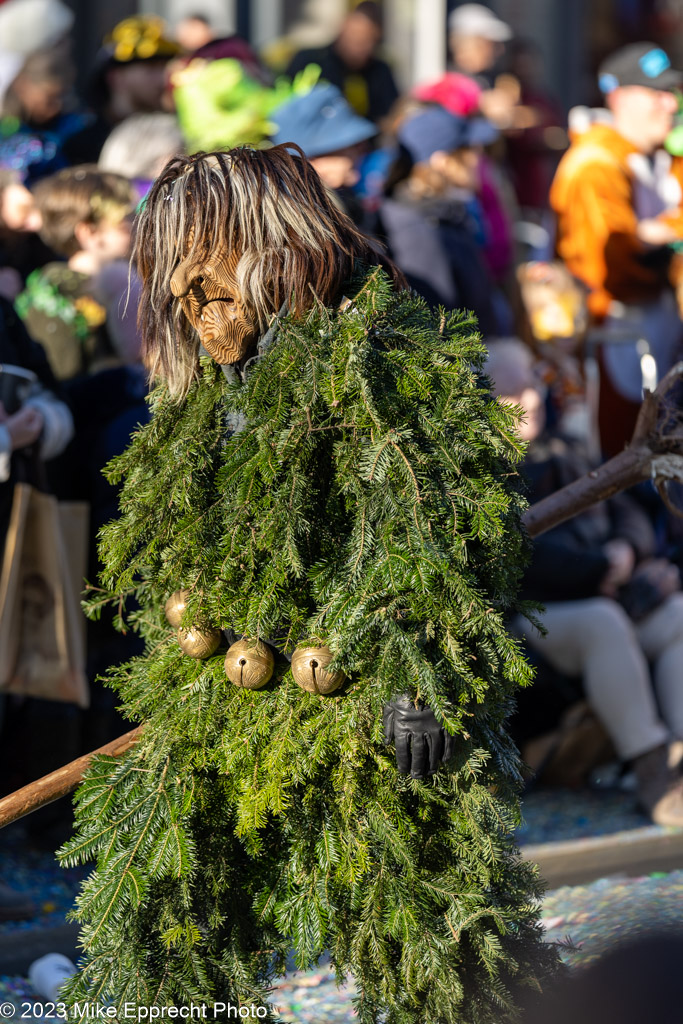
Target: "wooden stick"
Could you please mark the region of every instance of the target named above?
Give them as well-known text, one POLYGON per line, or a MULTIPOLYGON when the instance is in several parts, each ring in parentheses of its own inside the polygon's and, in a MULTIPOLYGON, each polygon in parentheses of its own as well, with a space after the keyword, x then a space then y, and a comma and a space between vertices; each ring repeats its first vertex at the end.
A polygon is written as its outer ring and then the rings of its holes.
POLYGON ((654 392, 647 391, 641 406, 630 445, 598 468, 531 506, 524 515, 523 520, 528 533, 533 538, 586 510, 593 505, 648 479, 654 479, 661 496, 671 511, 682 512, 673 507, 666 494, 665 483, 667 479, 683 480, 683 434, 678 403, 669 401, 672 392, 683 380, 683 362, 679 362, 664 377, 654 392))
MULTIPOLYGON (((661 491, 665 479, 683 479, 683 432, 677 405, 667 405, 667 399, 674 387, 683 381, 683 362, 679 362, 665 377, 654 392, 647 392, 641 407, 630 446, 595 470, 533 505, 524 516, 524 524, 531 537, 535 537, 601 501, 650 478, 654 479, 661 491)), ((139 726, 118 739, 3 798, 0 802, 0 828, 73 791, 79 784, 93 756, 101 753, 119 757, 135 745, 143 727, 139 726)))
POLYGON ((80 783, 84 773, 94 756, 99 755, 121 756, 136 744, 143 727, 138 727, 109 743, 77 759, 49 774, 0 799, 0 828, 13 822, 37 809, 50 803, 72 792, 80 783))
MULTIPOLYGON (((527 531, 532 538, 541 534, 606 499, 650 478, 653 454, 649 447, 627 448, 598 468, 534 504, 528 509, 523 518, 527 531)), ((683 458, 680 466, 683 472, 683 458)))

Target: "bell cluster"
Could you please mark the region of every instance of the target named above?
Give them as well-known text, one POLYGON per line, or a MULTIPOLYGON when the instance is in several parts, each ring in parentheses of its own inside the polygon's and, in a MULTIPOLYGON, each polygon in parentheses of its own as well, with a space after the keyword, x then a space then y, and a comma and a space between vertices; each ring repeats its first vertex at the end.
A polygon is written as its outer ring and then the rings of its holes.
MULTIPOLYGON (((226 654, 224 666, 227 677, 233 685, 250 690, 257 690, 265 687, 272 677, 276 665, 272 651, 266 643, 242 638, 230 646, 226 654)), ((294 651, 291 661, 291 671, 297 685, 307 692, 321 695, 330 694, 339 689, 346 678, 341 671, 330 671, 329 666, 333 659, 332 651, 327 647, 301 647, 294 651)), ((189 591, 180 589, 170 596, 165 605, 165 615, 169 624, 177 630, 178 644, 185 655, 197 659, 204 659, 212 656, 220 645, 222 634, 220 629, 204 625, 185 628, 181 625, 186 610, 189 591)))

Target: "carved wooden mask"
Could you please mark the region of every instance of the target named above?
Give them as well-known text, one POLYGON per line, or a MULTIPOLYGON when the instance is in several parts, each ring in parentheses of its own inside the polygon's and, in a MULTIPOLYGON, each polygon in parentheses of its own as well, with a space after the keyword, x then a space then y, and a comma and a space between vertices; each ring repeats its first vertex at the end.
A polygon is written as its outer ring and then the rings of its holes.
POLYGON ((239 362, 248 352, 258 337, 258 322, 240 294, 235 274, 240 255, 236 250, 229 252, 226 246, 214 251, 197 252, 186 257, 173 273, 170 284, 172 294, 179 299, 184 314, 198 333, 205 349, 217 363, 226 364, 239 362))

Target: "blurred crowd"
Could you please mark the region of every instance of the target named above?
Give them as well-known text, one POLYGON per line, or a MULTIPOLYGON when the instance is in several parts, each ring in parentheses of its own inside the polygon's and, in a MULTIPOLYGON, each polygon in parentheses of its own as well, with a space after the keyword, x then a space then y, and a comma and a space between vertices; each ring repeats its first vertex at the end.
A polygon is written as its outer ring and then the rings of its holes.
MULTIPOLYGON (((598 73, 602 105, 563 111, 545 85, 542 53, 482 4, 463 3, 449 16, 449 71, 402 94, 384 52, 381 7, 366 0, 354 6, 327 47, 294 52, 273 69, 239 36, 221 37, 204 16, 190 16, 171 27, 152 15, 133 16, 113 27, 92 59, 85 89, 77 91, 72 49, 73 15, 61 0, 2 0, 0 15, 0 530, 10 530, 15 483, 23 480, 45 488, 61 502, 86 501, 90 507, 87 579, 97 579, 96 534, 116 512, 116 488, 100 472, 148 415, 136 320, 137 276, 128 263, 136 211, 165 163, 176 155, 241 145, 296 144, 359 228, 381 240, 412 286, 430 305, 473 312, 489 353, 488 370, 499 399, 521 407, 529 501, 544 497, 625 447, 631 436, 644 387, 651 387, 681 358, 683 291, 683 147, 677 130, 683 79, 656 43, 634 43, 607 57, 598 73), (20 393, 8 385, 12 375, 30 383, 20 393)), ((636 787, 640 803, 655 821, 683 825, 683 788, 677 768, 683 741, 683 597, 680 592, 681 529, 652 487, 644 486, 585 513, 539 539, 524 583, 526 596, 543 604, 544 632, 513 622, 540 674, 511 725, 538 777, 583 783, 606 760, 636 787)), ((118 634, 105 616, 88 624, 86 673, 90 688, 90 707, 8 691, 2 700, 1 791, 10 791, 124 731, 109 693, 96 679, 107 666, 134 654, 136 639, 118 634)), ((59 814, 47 810, 28 825, 49 844, 60 827, 59 814)))

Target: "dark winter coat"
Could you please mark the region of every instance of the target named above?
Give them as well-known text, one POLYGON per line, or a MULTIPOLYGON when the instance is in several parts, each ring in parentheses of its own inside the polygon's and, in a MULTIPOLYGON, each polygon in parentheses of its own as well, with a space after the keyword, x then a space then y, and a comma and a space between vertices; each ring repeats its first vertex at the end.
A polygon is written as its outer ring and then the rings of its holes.
MULTIPOLYGON (((33 372, 43 388, 54 394, 58 393, 58 386, 51 371, 42 347, 30 338, 22 322, 9 301, 0 297, 0 366, 17 366, 33 372)), ((34 451, 26 449, 12 453, 9 478, 0 482, 0 551, 4 545, 4 538, 9 520, 14 484, 19 480, 34 482, 34 451)))
POLYGON ((292 78, 310 64, 318 64, 321 69, 321 79, 336 86, 360 115, 376 121, 386 116, 399 95, 392 72, 388 64, 382 60, 374 57, 369 60, 365 67, 359 70, 349 68, 335 50, 334 43, 321 49, 312 49, 302 50, 294 56, 287 71, 288 76, 292 78), (356 95, 357 89, 349 87, 354 80, 361 81, 366 93, 366 103, 359 105, 356 95))
MULTIPOLYGON (((610 566, 602 547, 607 541, 619 538, 631 544, 638 560, 652 556, 655 548, 655 533, 648 517, 632 496, 622 494, 599 504, 537 538, 533 545, 533 558, 524 578, 524 596, 541 602, 577 600, 597 596, 599 586, 610 566)), ((529 501, 534 503, 577 479, 593 467, 576 446, 561 437, 545 434, 530 446, 523 470, 529 485, 529 501)))
POLYGON ((448 309, 465 309, 475 312, 481 332, 486 335, 496 334, 496 318, 491 298, 493 287, 481 251, 468 227, 466 210, 462 204, 446 200, 432 201, 412 201, 408 197, 399 195, 384 200, 380 209, 381 230, 391 256, 406 276, 411 286, 433 306, 443 305, 448 309))

